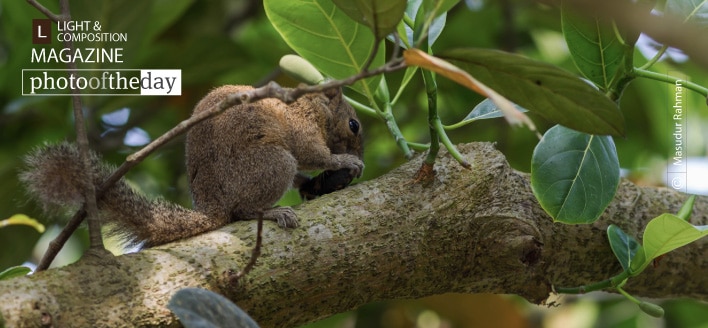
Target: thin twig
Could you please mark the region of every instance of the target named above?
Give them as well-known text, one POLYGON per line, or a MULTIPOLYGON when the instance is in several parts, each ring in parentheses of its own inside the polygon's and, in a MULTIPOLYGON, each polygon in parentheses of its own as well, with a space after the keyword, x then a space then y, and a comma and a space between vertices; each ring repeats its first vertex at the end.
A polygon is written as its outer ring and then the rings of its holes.
MULTIPOLYGON (((100 222, 98 219, 98 211, 96 201, 96 190, 93 184, 92 169, 88 154, 89 150, 88 139, 83 116, 83 107, 78 89, 72 86, 72 104, 75 121, 75 131, 83 168, 88 173, 84 176, 83 187, 84 195, 86 202, 86 206, 76 213, 60 233, 49 245, 45 253, 37 267, 36 271, 41 271, 46 270, 66 242, 86 216, 88 210, 90 219, 89 222, 89 232, 91 249, 103 248, 102 237, 100 231, 100 222)), ((51 20, 58 24, 61 21, 67 21, 71 19, 68 0, 61 0, 60 5, 61 15, 57 15, 53 13, 45 7, 33 0, 27 0, 28 3, 44 14, 51 20)), ((71 61, 67 63, 69 77, 77 74, 77 67, 75 62, 71 61)), ((74 49, 73 41, 69 39, 64 41, 64 48, 74 49)))
POLYGON ((34 0, 27 0, 28 3, 33 6, 39 11, 49 18, 51 20, 56 23, 57 23, 63 19, 62 15, 57 15, 52 12, 48 9, 34 0))
POLYGON ((372 50, 369 56, 362 67, 361 70, 363 72, 368 70, 371 64, 377 56, 380 44, 381 44, 382 40, 376 40, 376 41, 372 50))
MULTIPOLYGON (((83 107, 80 95, 80 91, 77 86, 72 84, 71 88, 75 130, 76 136, 76 141, 79 149, 81 164, 85 173, 81 182, 85 201, 88 221, 90 249, 103 249, 103 244, 100 221, 98 215, 98 208, 96 202, 96 197, 95 186, 93 182, 93 177, 94 171, 90 160, 89 151, 89 143, 83 113, 83 107)), ((62 17, 62 21, 70 21, 71 19, 69 4, 69 0, 60 0, 60 6, 62 17)), ((77 67, 76 63, 72 60, 67 62, 68 73, 69 77, 78 76, 77 67)), ((64 47, 73 51, 74 47, 73 40, 69 38, 64 41, 64 47)))
POLYGON ((400 39, 399 35, 396 33, 392 33, 392 34, 394 41, 394 47, 392 51, 391 58, 388 62, 393 61, 400 56, 400 48, 401 50, 400 42, 402 42, 400 39))
POLYGON ((36 273, 48 269, 56 255, 60 252, 64 245, 86 216, 86 212, 83 208, 76 212, 74 216, 64 227, 60 232, 49 244, 35 270, 36 273))

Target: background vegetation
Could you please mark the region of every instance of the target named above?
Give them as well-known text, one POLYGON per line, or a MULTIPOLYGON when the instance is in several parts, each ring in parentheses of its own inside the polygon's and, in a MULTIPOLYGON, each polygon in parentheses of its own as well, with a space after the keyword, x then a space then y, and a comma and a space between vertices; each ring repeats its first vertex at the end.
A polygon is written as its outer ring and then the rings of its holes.
MULTIPOLYGON (((106 32, 128 33, 128 42, 124 44, 77 44, 78 47, 124 47, 125 64, 82 64, 80 68, 166 68, 182 70, 182 97, 83 97, 91 145, 111 162, 120 163, 125 157, 190 115, 192 107, 209 89, 222 84, 261 84, 273 79, 283 85, 296 84, 277 70, 277 62, 281 56, 292 52, 266 18, 260 1, 128 1, 71 1, 73 20, 101 21, 106 32)), ((561 298, 562 307, 548 310, 537 308, 513 297, 493 295, 444 295, 422 300, 371 304, 353 313, 342 314, 312 326, 326 327, 343 325, 396 327, 416 324, 422 327, 453 326, 548 326, 646 327, 650 326, 697 327, 708 325, 708 306, 699 303, 671 301, 663 304, 667 310, 665 319, 654 319, 642 314, 633 305, 604 293, 578 299, 567 297, 561 298)), ((51 65, 30 63, 31 20, 43 16, 23 1, 0 2, 0 195, 0 220, 21 212, 47 223, 61 225, 61 221, 43 214, 25 194, 17 179, 23 155, 44 142, 54 142, 70 138, 73 133, 70 97, 21 97, 21 68, 64 68, 62 64, 51 65)), ((577 72, 561 34, 560 12, 558 8, 524 1, 503 0, 497 1, 468 0, 459 4, 448 14, 446 28, 434 48, 473 47, 500 49, 521 54, 577 72)), ((620 101, 627 125, 626 139, 615 139, 621 165, 626 176, 641 184, 662 185, 672 138, 667 122, 672 102, 670 85, 638 78, 630 84, 620 101)), ((128 179, 145 193, 164 197, 188 207, 190 202, 183 159, 183 139, 178 139, 128 173, 128 179)), ((538 140, 532 131, 510 128, 502 119, 474 123, 450 133, 453 142, 494 141, 515 168, 528 172, 533 148, 538 140)), ((362 179, 371 179, 406 161, 382 121, 361 114, 366 138, 365 173, 362 179)), ((415 79, 392 112, 407 140, 426 143, 428 137, 425 88, 415 79)), ((28 226, 12 226, 0 230, 0 269, 28 261, 36 261, 42 250, 37 243, 41 236, 28 226)), ((443 122, 452 123, 461 120, 483 98, 445 79, 438 79, 439 107, 443 122)), ((705 157, 708 150, 708 123, 705 99, 688 92, 688 156, 705 157)), ((702 85, 708 85, 708 73, 671 51, 672 56, 652 67, 658 73, 677 72, 702 85)), ((64 264, 75 260, 86 245, 84 230, 65 253, 64 264)), ((637 66, 655 48, 648 39, 641 39, 635 58, 637 66)), ((530 113, 541 132, 552 125, 530 113)), ((391 84, 400 79, 402 72, 387 79, 391 84)), ((297 198, 290 194, 283 202, 295 202, 297 198)), ((56 12, 55 3, 45 3, 56 12)))

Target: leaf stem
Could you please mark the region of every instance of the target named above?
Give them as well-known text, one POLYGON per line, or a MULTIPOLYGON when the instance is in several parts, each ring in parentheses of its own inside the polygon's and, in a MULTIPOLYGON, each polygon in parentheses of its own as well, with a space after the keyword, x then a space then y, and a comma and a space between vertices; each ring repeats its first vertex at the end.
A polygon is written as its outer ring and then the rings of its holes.
POLYGON ((360 112, 372 117, 381 118, 379 111, 373 108, 359 102, 347 96, 345 96, 345 100, 353 106, 356 110, 360 111, 360 112))
POLYGON ((596 291, 612 287, 611 284, 611 279, 607 279, 602 281, 591 284, 574 287, 555 287, 554 289, 557 293, 566 294, 583 294, 589 292, 596 291))
POLYGON ((457 123, 456 123, 449 125, 443 125, 443 128, 446 130, 454 130, 460 128, 469 124, 476 121, 476 119, 471 119, 469 120, 463 120, 457 123))
POLYGON ((428 104, 428 120, 430 139, 430 146, 425 161, 429 166, 433 166, 440 148, 439 143, 439 135, 436 128, 437 122, 439 122, 439 117, 437 113, 437 86, 435 78, 431 71, 427 70, 421 70, 421 71, 426 89, 428 104))
POLYGON ((664 82, 674 84, 680 80, 682 86, 694 91, 700 94, 705 97, 708 97, 708 88, 702 86, 693 82, 680 79, 676 77, 665 74, 662 74, 638 68, 633 70, 633 74, 637 76, 664 82))
POLYGON ((434 128, 439 136, 441 141, 448 151, 453 158, 461 165, 465 168, 470 169, 472 168, 471 164, 465 160, 457 149, 453 144, 449 138, 446 133, 443 125, 438 117, 434 122, 434 128))
POLYGON ((623 284, 630 275, 629 271, 624 271, 618 275, 608 279, 598 282, 587 285, 584 285, 576 287, 554 287, 555 292, 565 294, 583 294, 588 292, 597 291, 609 288, 615 288, 623 284))
POLYGON ((419 151, 425 151, 429 149, 430 148, 430 144, 426 144, 411 142, 407 142, 408 145, 411 149, 419 151))
POLYGON ((376 105, 378 103, 382 104, 384 110, 378 110, 379 117, 384 120, 390 132, 394 137, 397 144, 407 158, 410 159, 413 155, 405 139, 400 130, 394 117, 387 84, 384 75, 381 79, 378 88, 374 95, 375 99, 371 101, 376 105))
POLYGON ((384 111, 379 112, 379 116, 383 119, 389 131, 394 138, 396 143, 403 153, 406 158, 409 159, 413 157, 413 153, 409 147, 409 144, 404 137, 398 126, 394 116, 393 115, 390 103, 386 103, 384 111))
POLYGON ((616 287, 616 290, 621 294, 631 301, 636 304, 639 304, 640 302, 640 301, 625 291, 620 287, 616 287))
POLYGON ((648 69, 656 63, 664 54, 668 48, 668 46, 667 45, 663 45, 655 55, 646 63, 637 69, 645 70, 648 69))
POLYGON ((430 135, 431 141, 428 154, 424 162, 432 166, 434 163, 440 148, 439 144, 442 143, 446 148, 452 157, 456 159, 462 166, 469 169, 471 166, 462 156, 453 144, 447 135, 438 114, 437 105, 437 86, 435 78, 432 72, 428 70, 421 70, 426 87, 426 91, 428 96, 428 122, 430 130, 430 135))

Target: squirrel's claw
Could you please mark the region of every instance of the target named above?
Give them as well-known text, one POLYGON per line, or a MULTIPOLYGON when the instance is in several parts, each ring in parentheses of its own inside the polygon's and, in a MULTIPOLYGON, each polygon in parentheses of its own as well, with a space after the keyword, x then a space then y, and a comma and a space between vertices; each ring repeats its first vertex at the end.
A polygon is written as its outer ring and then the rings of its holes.
POLYGON ((299 226, 299 222, 295 213, 291 207, 276 207, 264 211, 263 215, 263 219, 266 220, 276 221, 280 227, 285 228, 295 228, 299 226))

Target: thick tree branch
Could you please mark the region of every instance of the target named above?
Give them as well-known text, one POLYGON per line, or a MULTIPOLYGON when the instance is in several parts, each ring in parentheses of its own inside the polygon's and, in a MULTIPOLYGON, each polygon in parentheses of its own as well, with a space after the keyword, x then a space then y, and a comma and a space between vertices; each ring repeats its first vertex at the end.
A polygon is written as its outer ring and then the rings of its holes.
MULTIPOLYGON (((256 221, 236 223, 219 230, 179 242, 98 263, 99 259, 88 257, 74 265, 0 283, 0 312, 10 327, 35 327, 44 322, 55 326, 96 327, 175 325, 175 319, 165 307, 170 297, 183 287, 202 287, 224 294, 248 312, 264 327, 282 327, 303 324, 377 300, 420 297, 448 292, 475 293, 514 293, 536 302, 544 301, 553 285, 573 286, 599 281, 618 273, 620 268, 607 243, 605 228, 613 222, 638 238, 647 221, 663 212, 676 212, 686 197, 667 189, 638 187, 623 181, 614 200, 597 224, 572 226, 553 223, 538 205, 530 191, 528 175, 510 169, 504 157, 489 144, 469 144, 459 148, 465 159, 473 165, 473 170, 464 169, 447 155, 438 162, 435 180, 427 187, 410 182, 423 158, 418 158, 380 178, 353 186, 300 206, 297 210, 302 226, 292 230, 283 230, 267 222, 264 231, 263 253, 253 271, 235 286, 228 285, 227 273, 237 271, 248 261, 255 237, 256 221)), ((658 266, 631 280, 625 288, 636 296, 653 297, 689 297, 708 300, 708 242, 701 240, 667 255, 658 266)), ((708 225, 708 198, 699 197, 692 218, 694 224, 708 225)))

